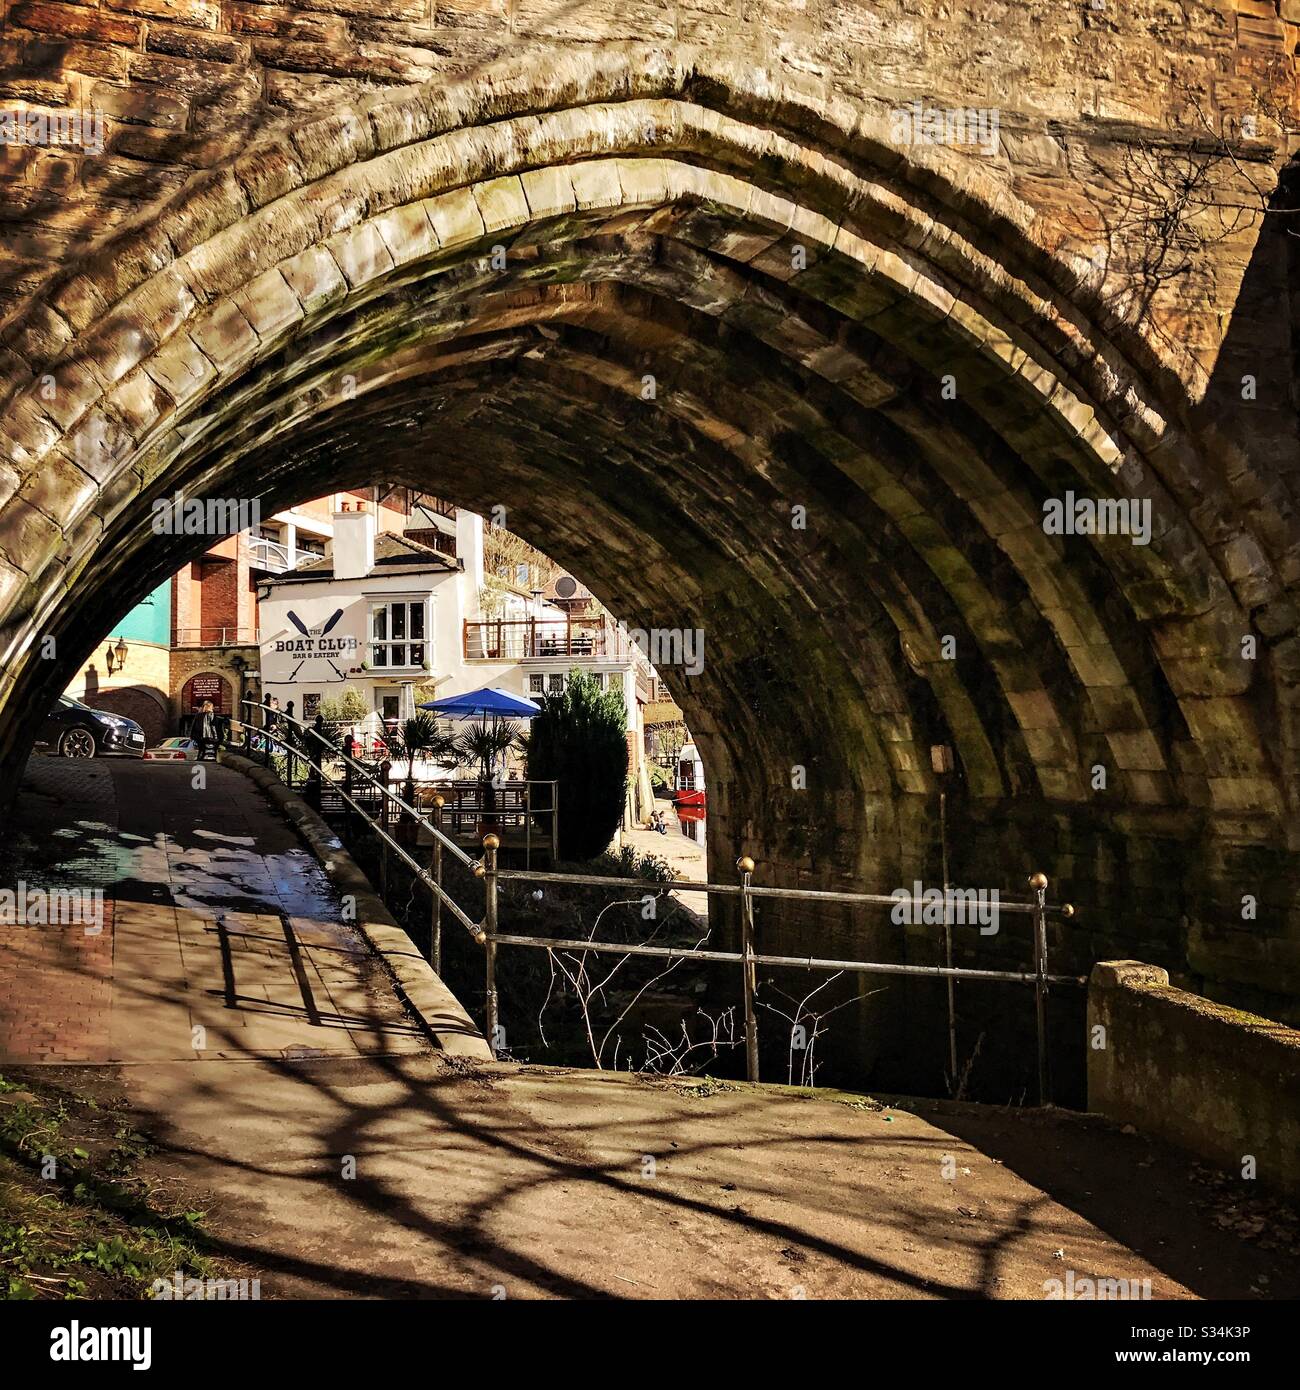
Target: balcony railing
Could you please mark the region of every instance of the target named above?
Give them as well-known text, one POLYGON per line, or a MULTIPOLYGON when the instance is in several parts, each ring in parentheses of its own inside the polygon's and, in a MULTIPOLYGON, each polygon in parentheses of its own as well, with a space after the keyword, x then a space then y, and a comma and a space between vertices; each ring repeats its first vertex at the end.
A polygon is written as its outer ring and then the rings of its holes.
POLYGON ((219 646, 255 646, 259 644, 260 632, 256 627, 210 626, 176 628, 172 646, 184 648, 219 646))
POLYGON ((464 654, 466 659, 504 659, 517 660, 571 658, 610 660, 628 660, 635 651, 623 632, 601 619, 575 618, 565 620, 543 620, 529 619, 464 622, 464 654))
POLYGON ((249 563, 251 567, 277 573, 289 571, 308 561, 320 558, 320 553, 301 548, 292 549, 277 541, 268 538, 249 536, 249 563))

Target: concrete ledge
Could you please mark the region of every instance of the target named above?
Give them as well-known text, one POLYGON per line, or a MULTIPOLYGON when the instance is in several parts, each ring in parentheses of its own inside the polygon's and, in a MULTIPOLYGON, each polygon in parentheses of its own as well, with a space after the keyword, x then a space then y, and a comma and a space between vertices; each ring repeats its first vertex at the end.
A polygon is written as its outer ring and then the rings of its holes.
POLYGON ((1300 1197, 1300 1033, 1282 1024, 1223 1006, 1170 986, 1165 970, 1131 960, 1096 963, 1090 976, 1088 998, 1088 1104, 1091 1111, 1169 1141, 1239 1177, 1252 1157, 1258 1183, 1293 1197, 1300 1197))
POLYGON ((367 876, 323 819, 269 770, 248 759, 223 749, 219 754, 220 763, 250 778, 292 823, 321 864, 336 889, 355 898, 357 927, 392 975, 400 998, 437 1046, 447 1054, 489 1061, 493 1054, 470 1016, 421 954, 375 892, 367 876))

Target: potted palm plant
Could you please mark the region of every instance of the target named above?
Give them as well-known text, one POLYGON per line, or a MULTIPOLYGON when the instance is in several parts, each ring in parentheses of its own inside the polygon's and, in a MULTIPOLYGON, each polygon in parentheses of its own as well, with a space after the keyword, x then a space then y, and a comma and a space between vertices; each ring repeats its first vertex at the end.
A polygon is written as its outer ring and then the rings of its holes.
POLYGON ((479 838, 488 831, 500 828, 496 813, 496 776, 498 767, 505 754, 517 741, 519 729, 515 724, 493 720, 471 723, 455 738, 455 750, 461 759, 478 765, 479 772, 480 802, 482 810, 477 832, 479 838))
MULTIPOLYGON (((414 762, 420 756, 435 760, 441 760, 455 754, 455 741, 452 736, 441 731, 435 719, 427 713, 419 713, 404 721, 389 739, 390 748, 394 756, 406 758, 408 766, 403 792, 407 805, 413 806, 415 797, 414 762)), ((397 828, 397 838, 402 844, 413 845, 418 835, 416 820, 410 815, 404 812, 397 828)))

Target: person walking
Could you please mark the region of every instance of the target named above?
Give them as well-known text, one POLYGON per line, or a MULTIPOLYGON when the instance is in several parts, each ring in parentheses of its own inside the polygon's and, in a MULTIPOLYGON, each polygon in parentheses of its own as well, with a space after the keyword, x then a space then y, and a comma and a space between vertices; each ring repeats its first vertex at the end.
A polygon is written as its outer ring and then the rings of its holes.
POLYGON ((200 747, 200 758, 204 760, 216 759, 219 742, 219 733, 215 708, 212 700, 206 698, 202 703, 194 725, 193 737, 200 747))

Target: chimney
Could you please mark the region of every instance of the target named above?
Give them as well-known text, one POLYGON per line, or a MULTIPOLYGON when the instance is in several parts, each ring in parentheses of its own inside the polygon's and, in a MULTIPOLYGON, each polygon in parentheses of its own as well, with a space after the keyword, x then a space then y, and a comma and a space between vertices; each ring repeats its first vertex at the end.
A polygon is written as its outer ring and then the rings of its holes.
POLYGON ((479 515, 457 507, 455 516, 457 557, 470 580, 472 593, 476 602, 478 593, 484 583, 484 558, 483 521, 479 515))
POLYGON ((374 566, 376 523, 374 514, 367 509, 365 503, 357 501, 353 510, 346 501, 342 505, 342 510, 333 514, 333 533, 332 550, 333 572, 335 579, 352 580, 366 577, 374 566))

